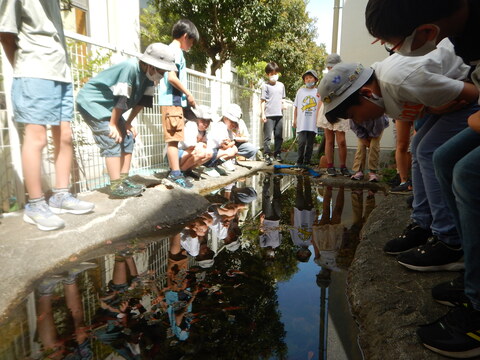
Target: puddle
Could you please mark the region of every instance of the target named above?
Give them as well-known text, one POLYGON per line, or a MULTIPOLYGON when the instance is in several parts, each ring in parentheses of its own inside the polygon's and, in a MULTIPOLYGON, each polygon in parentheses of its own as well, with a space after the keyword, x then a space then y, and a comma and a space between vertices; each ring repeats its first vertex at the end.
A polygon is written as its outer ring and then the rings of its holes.
POLYGON ((42 279, 0 328, 0 359, 287 359, 363 359, 357 343, 358 330, 351 315, 346 294, 346 275, 358 242, 359 232, 381 194, 366 190, 327 187, 307 177, 289 175, 281 176, 261 173, 246 179, 207 197, 212 204, 208 211, 185 226, 181 232, 165 238, 137 239, 111 253, 96 251, 87 261, 42 279))

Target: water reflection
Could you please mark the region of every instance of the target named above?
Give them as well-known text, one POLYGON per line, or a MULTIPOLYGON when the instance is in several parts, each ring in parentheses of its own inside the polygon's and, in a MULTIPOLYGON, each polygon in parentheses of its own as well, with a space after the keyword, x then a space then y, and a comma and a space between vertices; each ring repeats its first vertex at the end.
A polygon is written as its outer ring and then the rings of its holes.
POLYGON ((375 205, 375 195, 372 191, 325 187, 310 177, 261 174, 230 185, 207 197, 212 204, 205 213, 186 224, 180 231, 165 238, 136 239, 127 245, 117 246, 114 251, 60 270, 40 281, 31 293, 0 330, 0 359, 285 359, 361 359, 356 342, 357 331, 349 312, 345 293, 346 269, 352 260, 361 227, 375 205))

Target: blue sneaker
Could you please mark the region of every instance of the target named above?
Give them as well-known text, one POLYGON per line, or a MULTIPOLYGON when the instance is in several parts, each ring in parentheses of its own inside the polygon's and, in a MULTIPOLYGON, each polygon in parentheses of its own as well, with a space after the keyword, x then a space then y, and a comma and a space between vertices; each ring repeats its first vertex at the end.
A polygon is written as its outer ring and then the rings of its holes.
POLYGON ((186 178, 183 175, 175 176, 170 173, 167 177, 168 180, 176 185, 186 189, 191 189, 193 186, 193 184, 186 178))
POLYGON ((70 213, 73 214, 84 214, 90 212, 94 209, 95 205, 90 202, 80 200, 75 197, 69 192, 59 192, 52 195, 49 200, 49 206, 51 211, 56 214, 70 213))
POLYGON ((45 231, 55 230, 65 227, 65 222, 51 211, 45 200, 42 200, 37 202, 31 203, 27 203, 25 207, 23 218, 24 221, 30 224, 36 225, 38 229, 45 231))

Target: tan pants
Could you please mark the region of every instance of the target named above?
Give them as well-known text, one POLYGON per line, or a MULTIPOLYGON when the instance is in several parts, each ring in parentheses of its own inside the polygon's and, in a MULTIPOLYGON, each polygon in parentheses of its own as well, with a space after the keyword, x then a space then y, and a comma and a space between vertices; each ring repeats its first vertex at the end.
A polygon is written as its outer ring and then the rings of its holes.
MULTIPOLYGON (((371 138, 370 142, 370 146, 368 149, 368 169, 373 172, 375 172, 378 170, 380 149, 380 142, 382 135, 378 136, 380 137, 375 138, 371 138)), ((366 169, 367 147, 361 141, 361 139, 358 139, 357 149, 355 154, 354 161, 352 169, 355 172, 362 171, 366 169)))

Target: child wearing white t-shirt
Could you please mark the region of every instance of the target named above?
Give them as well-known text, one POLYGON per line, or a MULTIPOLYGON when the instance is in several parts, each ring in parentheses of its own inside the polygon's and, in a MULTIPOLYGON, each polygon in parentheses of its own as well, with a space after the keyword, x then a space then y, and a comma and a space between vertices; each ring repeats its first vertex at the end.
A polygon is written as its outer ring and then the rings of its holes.
POLYGON ((318 91, 315 86, 318 80, 318 76, 315 70, 308 70, 301 76, 306 87, 301 87, 297 92, 294 104, 295 105, 293 126, 296 130, 298 145, 298 153, 296 165, 309 165, 313 150, 313 146, 317 128, 316 125, 316 121, 320 104, 318 91))

